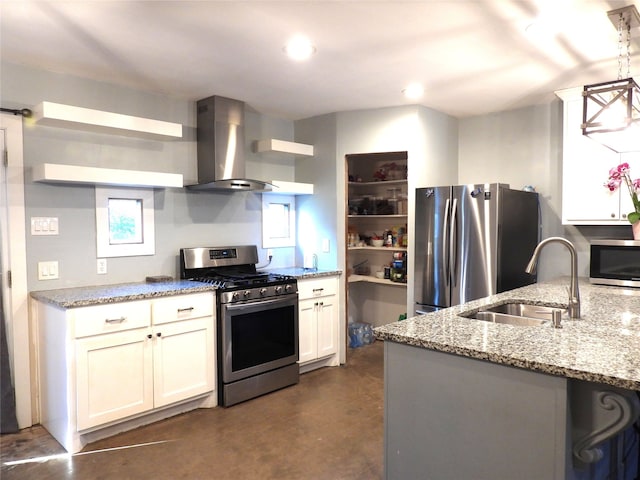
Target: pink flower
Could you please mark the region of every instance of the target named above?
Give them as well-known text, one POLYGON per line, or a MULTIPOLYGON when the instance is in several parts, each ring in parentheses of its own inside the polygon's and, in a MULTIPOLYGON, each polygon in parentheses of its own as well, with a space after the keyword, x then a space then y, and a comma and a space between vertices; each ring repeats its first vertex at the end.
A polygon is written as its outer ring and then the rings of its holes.
POLYGON ((629 164, 625 162, 619 165, 618 164, 617 170, 619 174, 623 175, 628 173, 629 171, 629 164))
POLYGON ((608 181, 603 185, 606 187, 612 192, 616 190, 620 186, 621 180, 620 178, 616 179, 610 177, 608 181))
POLYGON ((640 192, 640 178, 633 180, 632 184, 634 189, 638 192, 640 192))

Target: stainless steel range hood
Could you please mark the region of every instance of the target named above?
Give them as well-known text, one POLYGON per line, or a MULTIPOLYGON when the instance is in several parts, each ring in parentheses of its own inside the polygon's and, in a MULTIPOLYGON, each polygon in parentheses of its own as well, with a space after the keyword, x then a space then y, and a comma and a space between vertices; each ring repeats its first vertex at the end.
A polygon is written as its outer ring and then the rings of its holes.
POLYGON ((257 191, 271 191, 271 185, 265 182, 245 178, 244 140, 244 102, 219 96, 213 96, 208 98, 197 101, 197 156, 198 184, 188 185, 187 188, 201 190, 257 191))

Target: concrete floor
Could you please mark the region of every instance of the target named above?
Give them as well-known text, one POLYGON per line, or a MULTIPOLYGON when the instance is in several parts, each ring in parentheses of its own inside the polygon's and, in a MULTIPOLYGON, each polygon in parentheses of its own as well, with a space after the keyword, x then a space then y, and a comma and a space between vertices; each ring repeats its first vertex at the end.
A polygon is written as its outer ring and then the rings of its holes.
POLYGON ((2 435, 0 456, 2 464, 0 475, 3 480, 20 479, 157 479, 250 479, 369 480, 382 479, 383 472, 383 341, 369 346, 349 350, 349 360, 346 366, 325 368, 302 375, 299 384, 229 408, 200 409, 90 444, 81 453, 71 456, 41 427, 36 426, 17 433, 2 435), (39 461, 11 465, 7 463, 40 457, 39 461), (62 457, 45 460, 41 457, 63 453, 62 457))

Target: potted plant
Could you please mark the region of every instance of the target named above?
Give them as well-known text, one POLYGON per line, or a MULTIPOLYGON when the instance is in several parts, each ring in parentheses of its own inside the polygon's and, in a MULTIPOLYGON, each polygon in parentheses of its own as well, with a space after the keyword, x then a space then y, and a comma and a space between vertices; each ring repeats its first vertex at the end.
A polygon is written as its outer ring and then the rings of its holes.
POLYGON ((640 239, 640 201, 638 198, 638 192, 640 192, 640 178, 638 179, 632 180, 630 176, 630 169, 628 163, 622 163, 615 168, 612 168, 609 172, 609 177, 605 185, 611 192, 617 190, 624 180, 626 185, 634 207, 634 211, 630 212, 627 216, 627 220, 631 223, 633 231, 634 239, 640 239))

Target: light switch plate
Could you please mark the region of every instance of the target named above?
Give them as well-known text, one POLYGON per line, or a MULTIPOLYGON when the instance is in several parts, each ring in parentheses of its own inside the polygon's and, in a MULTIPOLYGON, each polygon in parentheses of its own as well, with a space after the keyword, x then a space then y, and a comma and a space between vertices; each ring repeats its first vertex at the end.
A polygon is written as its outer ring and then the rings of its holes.
POLYGON ((322 238, 322 252, 325 253, 329 253, 330 251, 330 241, 328 238, 324 238, 323 240, 322 238))
POLYGON ((58 217, 31 217, 31 234, 40 236, 41 235, 59 235, 59 222, 58 217))
POLYGON ((38 280, 51 280, 59 278, 58 265, 58 261, 47 261, 45 262, 38 262, 38 280))

